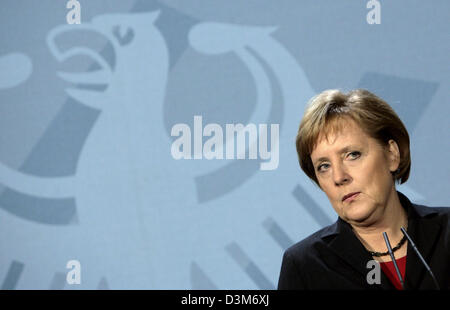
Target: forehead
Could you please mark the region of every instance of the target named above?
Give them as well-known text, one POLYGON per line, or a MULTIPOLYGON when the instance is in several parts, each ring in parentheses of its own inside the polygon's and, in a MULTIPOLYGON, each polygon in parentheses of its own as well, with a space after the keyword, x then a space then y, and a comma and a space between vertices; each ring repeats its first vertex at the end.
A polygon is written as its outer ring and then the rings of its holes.
POLYGON ((326 127, 322 133, 318 137, 316 143, 311 153, 311 157, 313 160, 317 157, 325 156, 329 153, 337 152, 343 148, 347 147, 356 146, 362 147, 368 145, 373 139, 367 135, 357 123, 349 118, 344 120, 338 120, 326 127))

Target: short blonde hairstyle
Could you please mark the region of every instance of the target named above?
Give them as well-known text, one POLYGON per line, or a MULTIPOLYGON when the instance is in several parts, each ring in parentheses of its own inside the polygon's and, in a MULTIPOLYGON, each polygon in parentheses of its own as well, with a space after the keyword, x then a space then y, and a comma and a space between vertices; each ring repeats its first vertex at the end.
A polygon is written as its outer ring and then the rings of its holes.
POLYGON ((337 89, 331 89, 324 91, 310 99, 304 115, 301 121, 296 140, 296 146, 300 167, 310 179, 311 178, 320 188, 311 159, 311 154, 319 140, 322 136, 340 130, 342 126, 341 120, 349 118, 355 121, 366 134, 376 140, 383 146, 387 146, 390 139, 394 140, 398 145, 400 153, 400 163, 398 168, 393 174, 393 180, 401 184, 407 181, 410 171, 411 164, 409 135, 403 123, 393 109, 386 102, 367 90, 362 89, 358 89, 350 91, 346 94, 337 89))

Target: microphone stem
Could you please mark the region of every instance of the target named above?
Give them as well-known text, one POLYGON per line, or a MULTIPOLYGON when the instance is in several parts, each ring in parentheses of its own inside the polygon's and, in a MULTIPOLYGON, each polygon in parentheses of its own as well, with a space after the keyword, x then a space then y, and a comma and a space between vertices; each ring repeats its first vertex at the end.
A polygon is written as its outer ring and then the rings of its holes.
POLYGON ((418 257, 421 261, 424 266, 430 275, 437 289, 440 290, 440 287, 431 269, 423 257, 420 253, 414 242, 413 242, 411 238, 403 227, 400 228, 402 232, 407 238, 409 243, 418 257))
POLYGON ((395 257, 393 252, 387 235, 386 232, 383 232, 383 235, 385 242, 387 246, 388 251, 390 255, 396 271, 398 277, 401 284, 402 289, 404 289, 404 285, 402 277, 400 271, 396 262, 395 257))

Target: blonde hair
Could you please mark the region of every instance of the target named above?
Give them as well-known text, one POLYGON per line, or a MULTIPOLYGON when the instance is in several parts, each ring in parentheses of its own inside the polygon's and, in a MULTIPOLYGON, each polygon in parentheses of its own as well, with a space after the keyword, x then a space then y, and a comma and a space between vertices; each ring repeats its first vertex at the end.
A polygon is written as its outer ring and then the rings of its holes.
POLYGON ((339 121, 348 118, 356 122, 365 133, 376 140, 383 146, 387 146, 390 139, 394 140, 398 145, 400 153, 400 163, 398 169, 392 173, 394 180, 401 184, 407 181, 410 171, 411 164, 409 135, 403 123, 391 107, 384 101, 372 93, 364 89, 358 89, 350 91, 346 94, 337 89, 332 89, 324 91, 310 99, 306 110, 301 122, 296 138, 296 147, 300 166, 307 176, 313 180, 320 188, 310 156, 316 145, 320 137, 340 130, 343 123, 339 121))

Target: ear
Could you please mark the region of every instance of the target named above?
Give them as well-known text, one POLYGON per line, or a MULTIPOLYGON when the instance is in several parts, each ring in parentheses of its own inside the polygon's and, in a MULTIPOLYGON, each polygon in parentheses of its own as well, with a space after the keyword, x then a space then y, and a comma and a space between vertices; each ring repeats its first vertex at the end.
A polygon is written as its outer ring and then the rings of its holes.
POLYGON ((388 141, 387 150, 387 158, 389 161, 389 168, 391 172, 395 172, 399 167, 400 163, 400 151, 398 145, 395 140, 394 142, 392 139, 388 141))

